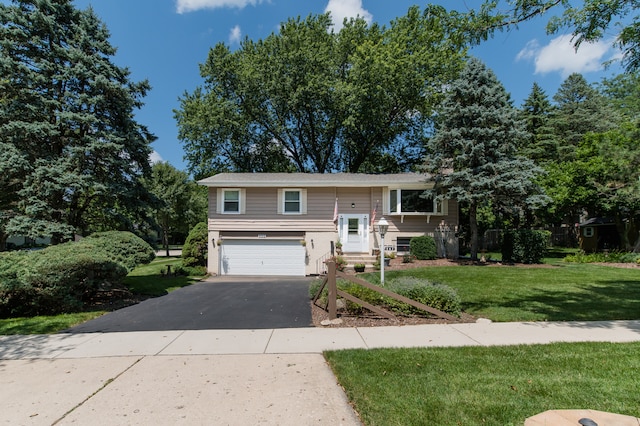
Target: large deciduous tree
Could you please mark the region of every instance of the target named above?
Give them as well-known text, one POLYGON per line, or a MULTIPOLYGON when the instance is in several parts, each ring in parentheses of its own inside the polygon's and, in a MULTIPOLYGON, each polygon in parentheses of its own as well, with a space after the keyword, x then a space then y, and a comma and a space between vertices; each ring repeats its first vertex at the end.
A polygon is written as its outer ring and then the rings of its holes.
POLYGON ((186 237, 190 229, 200 222, 206 221, 207 212, 207 192, 205 187, 199 186, 191 180, 186 172, 177 169, 165 161, 153 164, 151 177, 145 181, 145 185, 158 200, 155 210, 156 223, 162 233, 162 243, 168 257, 170 240, 178 234, 186 237))
POLYGON ((200 71, 206 85, 182 96, 180 109, 175 112, 190 171, 198 178, 215 172, 226 171, 376 172, 406 170, 418 162, 422 155, 421 140, 434 107, 442 97, 442 90, 460 70, 465 52, 465 41, 460 28, 461 18, 436 6, 428 6, 423 13, 415 6, 406 15, 392 22, 389 28, 366 24, 361 18, 348 21, 339 33, 333 32, 330 15, 309 16, 305 19, 290 19, 281 26, 279 32, 259 41, 245 40, 237 51, 232 51, 222 43, 212 48, 200 71))
POLYGON ((435 186, 433 192, 437 198, 455 199, 468 208, 471 258, 477 260, 478 246, 478 230, 477 217, 479 207, 489 204, 494 208, 518 214, 538 207, 548 201, 535 182, 542 170, 530 160, 517 154, 519 146, 526 140, 528 135, 524 129, 524 123, 519 119, 517 110, 512 106, 510 97, 493 73, 479 59, 471 58, 457 80, 449 87, 446 98, 439 112, 435 134, 429 141, 424 170, 433 175, 435 186))
POLYGON ((0 94, 0 141, 11 147, 10 160, 5 152, 0 160, 0 173, 3 193, 11 199, 11 203, 2 207, 4 217, 9 217, 5 230, 33 237, 50 236, 54 242, 69 238, 75 233, 85 234, 105 227, 130 229, 145 211, 147 197, 139 179, 149 168, 150 143, 155 139, 145 127, 136 122, 133 116, 150 87, 146 81, 137 83, 130 80, 128 70, 113 64, 110 58, 116 53, 109 41, 109 31, 90 8, 82 11, 75 8, 71 0, 14 0, 12 5, 0 4, 0 94))

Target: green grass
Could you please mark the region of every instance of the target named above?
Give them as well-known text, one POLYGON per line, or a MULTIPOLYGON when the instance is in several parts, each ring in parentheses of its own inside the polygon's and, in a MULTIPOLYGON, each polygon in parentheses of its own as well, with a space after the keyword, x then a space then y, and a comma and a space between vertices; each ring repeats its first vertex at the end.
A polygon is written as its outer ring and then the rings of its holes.
POLYGON ((182 287, 188 286, 201 279, 203 276, 186 276, 182 275, 174 276, 162 276, 160 271, 166 271, 167 266, 171 266, 172 272, 183 263, 180 257, 158 257, 154 261, 147 265, 143 265, 137 268, 126 277, 124 283, 131 291, 137 294, 156 296, 161 296, 182 287))
POLYGON ((28 318, 18 318, 0 319, 0 335, 14 335, 19 334, 23 335, 30 334, 49 334, 58 332, 103 315, 106 311, 94 311, 87 312, 64 314, 52 316, 39 316, 28 318))
MULTIPOLYGON (((586 321, 639 319, 640 315, 640 270, 583 264, 564 264, 552 267, 471 266, 449 267, 429 267, 387 272, 384 279, 390 280, 398 276, 409 275, 449 285, 457 291, 462 301, 462 309, 471 315, 488 318, 494 321, 553 321, 576 320, 586 321)), ((376 281, 378 276, 373 272, 366 279, 376 281)))
POLYGON ((636 375, 640 368, 640 343, 613 344, 609 343, 565 343, 546 345, 486 347, 352 350, 326 352, 325 356, 365 425, 522 425, 526 418, 550 409, 571 409, 586 408, 640 417, 640 391, 636 375))

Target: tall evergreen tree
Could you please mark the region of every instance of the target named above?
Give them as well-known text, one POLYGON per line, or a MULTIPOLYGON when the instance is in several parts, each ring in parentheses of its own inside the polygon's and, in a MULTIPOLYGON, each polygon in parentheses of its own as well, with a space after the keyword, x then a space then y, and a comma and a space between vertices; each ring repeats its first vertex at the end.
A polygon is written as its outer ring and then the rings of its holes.
MULTIPOLYGON (((149 171, 150 144, 155 137, 134 119, 134 110, 142 106, 142 99, 150 88, 147 80, 137 83, 130 81, 128 69, 116 66, 110 61, 116 50, 109 44, 109 31, 90 8, 81 12, 73 6, 72 0, 14 0, 12 5, 0 4, 0 91, 4 94, 0 106, 0 140, 14 148, 15 154, 24 161, 19 184, 9 187, 3 182, 3 191, 9 191, 18 201, 12 209, 6 230, 34 237, 51 236, 54 242, 64 240, 76 233, 87 233, 108 223, 113 228, 129 228, 146 209, 145 202, 148 198, 139 180, 140 176, 149 171)), ((3 160, 0 164, 0 175, 6 176, 15 165, 3 160)))
POLYGON ((528 97, 524 102, 521 108, 520 116, 525 123, 525 129, 530 134, 521 150, 522 154, 538 163, 556 159, 558 146, 557 141, 553 133, 553 129, 550 125, 550 116, 554 110, 545 92, 538 84, 534 82, 531 92, 528 97))
POLYGON ((614 112, 608 108, 605 100, 596 89, 591 86, 581 74, 575 73, 569 76, 561 85, 553 98, 556 107, 551 124, 558 139, 558 157, 561 161, 574 159, 576 149, 586 133, 591 132, 601 133, 611 129, 616 120, 614 112))
POLYGON ((493 207, 504 211, 521 212, 546 202, 546 198, 534 182, 542 170, 531 161, 517 154, 518 148, 528 136, 516 110, 512 105, 509 95, 493 73, 479 59, 471 58, 459 77, 450 87, 440 112, 435 135, 428 142, 428 154, 425 160, 425 171, 432 174, 435 181, 434 192, 438 198, 455 199, 468 207, 471 250, 472 259, 477 259, 478 247, 478 230, 477 217, 479 207, 490 202, 493 207))

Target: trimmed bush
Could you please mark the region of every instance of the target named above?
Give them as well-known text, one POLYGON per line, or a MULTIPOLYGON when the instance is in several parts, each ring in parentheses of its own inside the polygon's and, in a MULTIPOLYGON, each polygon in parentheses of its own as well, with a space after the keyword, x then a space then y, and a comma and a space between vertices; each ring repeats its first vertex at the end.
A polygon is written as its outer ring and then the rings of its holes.
POLYGON ((83 244, 90 244, 98 250, 104 251, 108 257, 124 266, 130 272, 137 266, 150 263, 155 257, 155 251, 147 242, 130 232, 122 231, 110 231, 92 234, 78 243, 83 244))
POLYGON ((433 237, 427 236, 418 236, 410 239, 410 254, 416 258, 420 260, 429 260, 437 258, 437 250, 435 241, 433 237))
POLYGON ((186 240, 182 250, 183 265, 186 267, 197 266, 206 266, 207 262, 208 248, 208 235, 207 224, 204 222, 200 222, 191 230, 186 240))
POLYGON ((54 246, 13 259, 14 263, 12 267, 1 267, 5 275, 0 283, 0 317, 47 315, 62 313, 75 312, 81 309, 84 301, 94 295, 98 290, 108 288, 116 284, 120 284, 128 272, 123 265, 109 258, 104 252, 96 251, 93 246, 70 242, 54 246))
POLYGON ((46 315, 79 311, 83 308, 84 302, 101 290, 106 290, 121 285, 125 276, 138 265, 150 262, 155 256, 153 249, 143 240, 128 232, 108 232, 93 235, 78 242, 73 242, 52 246, 39 251, 10 253, 0 256, 0 317, 46 315))
POLYGON ((503 235, 502 252, 502 262, 508 262, 529 264, 542 263, 543 258, 546 253, 550 236, 550 231, 524 230, 511 230, 505 231, 503 235))

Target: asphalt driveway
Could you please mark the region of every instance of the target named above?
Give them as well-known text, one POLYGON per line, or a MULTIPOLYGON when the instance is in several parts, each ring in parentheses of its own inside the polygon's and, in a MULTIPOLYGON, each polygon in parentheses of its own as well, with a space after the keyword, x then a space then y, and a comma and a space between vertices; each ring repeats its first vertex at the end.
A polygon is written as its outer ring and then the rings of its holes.
POLYGON ((225 329, 254 329, 295 328, 312 326, 311 312, 308 288, 312 278, 298 277, 216 277, 176 290, 165 296, 146 300, 138 304, 109 313, 65 331, 65 333, 118 332, 139 331, 225 329))

